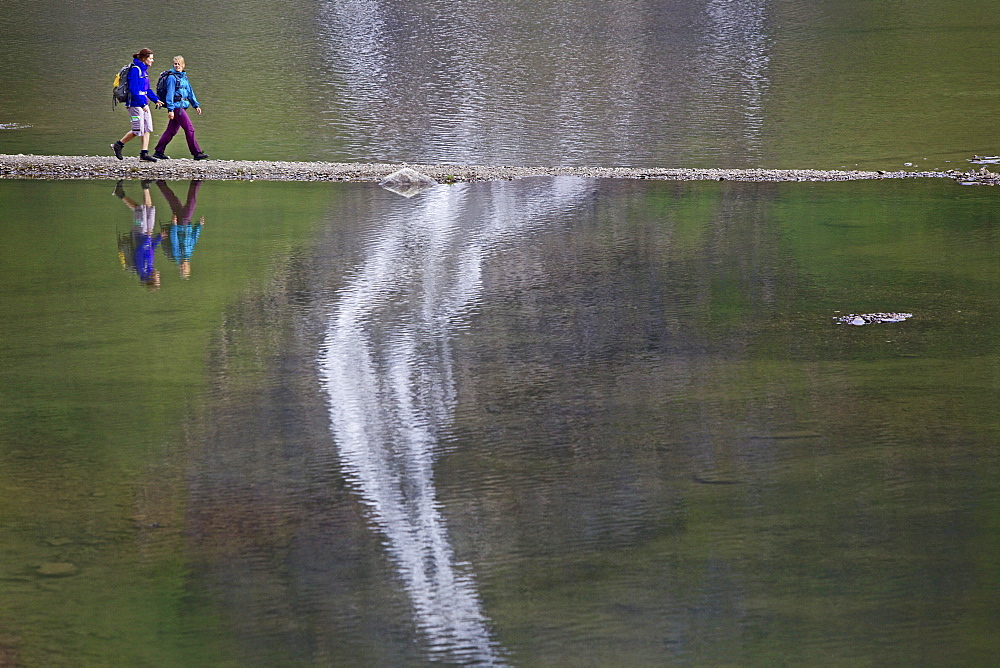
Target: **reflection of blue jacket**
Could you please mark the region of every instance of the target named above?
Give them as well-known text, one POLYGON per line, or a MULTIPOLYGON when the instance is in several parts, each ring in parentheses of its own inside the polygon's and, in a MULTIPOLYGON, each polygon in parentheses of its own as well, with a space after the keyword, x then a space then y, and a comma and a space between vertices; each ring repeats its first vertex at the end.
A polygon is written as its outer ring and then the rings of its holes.
POLYGON ((149 78, 147 72, 148 67, 143 61, 133 58, 133 66, 129 70, 128 74, 129 88, 129 97, 127 106, 132 107, 145 107, 150 99, 155 103, 159 100, 154 91, 150 90, 149 85, 149 78))
POLYGON ((195 95, 192 87, 185 72, 178 73, 175 71, 166 79, 166 93, 164 102, 168 111, 178 108, 182 108, 186 109, 190 106, 197 108, 200 106, 195 95), (180 96, 179 100, 176 98, 180 96))
POLYGON ((133 236, 135 247, 133 254, 133 259, 136 272, 141 280, 145 281, 151 278, 154 272, 154 252, 160 241, 160 235, 153 236, 134 230, 133 231, 133 236))

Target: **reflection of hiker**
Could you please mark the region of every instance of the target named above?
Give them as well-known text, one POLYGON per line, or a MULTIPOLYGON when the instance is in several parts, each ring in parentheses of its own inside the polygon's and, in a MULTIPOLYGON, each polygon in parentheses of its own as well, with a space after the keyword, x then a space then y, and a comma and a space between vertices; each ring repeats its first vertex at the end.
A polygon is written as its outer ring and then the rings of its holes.
POLYGON ((142 185, 144 203, 140 204, 126 195, 123 186, 123 181, 119 181, 113 193, 134 211, 133 224, 129 235, 119 235, 118 244, 120 258, 126 268, 136 273, 141 283, 153 289, 159 288, 160 282, 159 272, 154 268, 154 252, 160 241, 160 236, 153 233, 155 228, 155 208, 152 204, 148 181, 143 180, 142 185))
POLYGON ((190 259, 204 224, 204 216, 192 225, 192 219, 196 203, 197 194, 202 182, 198 180, 194 180, 189 183, 186 200, 183 206, 166 181, 158 180, 157 185, 171 207, 172 215, 171 223, 163 227, 161 235, 165 242, 164 249, 166 253, 179 267, 181 277, 186 279, 190 277, 191 270, 190 259))
POLYGON ((110 146, 118 160, 123 160, 122 149, 124 145, 136 136, 142 136, 142 148, 140 154, 140 160, 156 162, 156 159, 148 155, 149 139, 153 129, 152 118, 148 104, 149 98, 160 107, 162 103, 154 92, 149 89, 149 81, 147 71, 154 61, 152 50, 143 47, 137 54, 133 54, 133 64, 128 71, 129 96, 127 103, 127 110, 130 116, 131 130, 110 146))
POLYGON ((183 57, 178 55, 173 58, 172 72, 166 76, 164 103, 168 111, 169 122, 155 148, 154 157, 160 159, 170 159, 164 152, 165 148, 175 135, 179 129, 183 129, 189 150, 195 160, 207 159, 208 155, 201 150, 195 138, 195 129, 185 109, 192 107, 201 115, 202 109, 185 72, 185 61, 183 57))

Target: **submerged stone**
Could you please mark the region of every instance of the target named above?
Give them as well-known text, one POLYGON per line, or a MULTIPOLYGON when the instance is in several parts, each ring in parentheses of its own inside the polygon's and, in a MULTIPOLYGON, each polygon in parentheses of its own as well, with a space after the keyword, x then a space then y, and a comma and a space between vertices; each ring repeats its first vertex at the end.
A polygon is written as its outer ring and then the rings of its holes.
POLYGON ((815 431, 803 430, 792 430, 788 431, 777 431, 769 433, 753 435, 749 438, 760 440, 789 440, 804 439, 819 438, 823 435, 815 431))
POLYGON ((68 562, 46 562, 37 567, 37 574, 48 577, 63 577, 75 575, 79 569, 75 564, 68 562))

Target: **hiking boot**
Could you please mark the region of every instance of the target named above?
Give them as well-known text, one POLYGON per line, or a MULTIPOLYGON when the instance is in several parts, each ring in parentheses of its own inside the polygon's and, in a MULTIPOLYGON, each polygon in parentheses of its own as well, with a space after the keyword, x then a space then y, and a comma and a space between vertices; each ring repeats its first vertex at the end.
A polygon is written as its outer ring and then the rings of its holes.
POLYGON ((123 186, 123 180, 119 180, 117 183, 112 194, 120 199, 124 199, 125 193, 123 186))
POLYGON ((204 160, 209 158, 208 154, 207 154, 203 152, 199 152, 193 156, 194 161, 195 160, 204 160))
POLYGON ((144 151, 140 153, 139 159, 142 161, 157 162, 156 158, 149 155, 148 152, 144 151))
POLYGON ((156 150, 158 151, 154 151, 153 156, 157 159, 162 160, 166 160, 170 159, 169 156, 165 155, 162 151, 156 150))
POLYGON ((123 161, 122 147, 123 149, 124 145, 121 141, 117 141, 110 145, 110 146, 113 151, 116 158, 123 161))

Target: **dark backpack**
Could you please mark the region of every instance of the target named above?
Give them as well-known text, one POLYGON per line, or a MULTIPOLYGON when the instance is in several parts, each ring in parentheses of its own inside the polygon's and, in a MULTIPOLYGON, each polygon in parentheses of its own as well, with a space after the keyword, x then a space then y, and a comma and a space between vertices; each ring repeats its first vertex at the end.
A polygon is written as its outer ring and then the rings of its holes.
POLYGON ((180 94, 178 85, 180 81, 180 74, 172 69, 161 72, 157 81, 155 91, 160 100, 166 103, 167 77, 172 75, 176 75, 174 102, 179 102, 182 98, 180 94))
POLYGON ((130 63, 120 69, 114 79, 113 86, 113 91, 112 110, 119 103, 123 103, 127 104, 130 94, 128 78, 129 71, 134 65, 134 63, 130 63))

